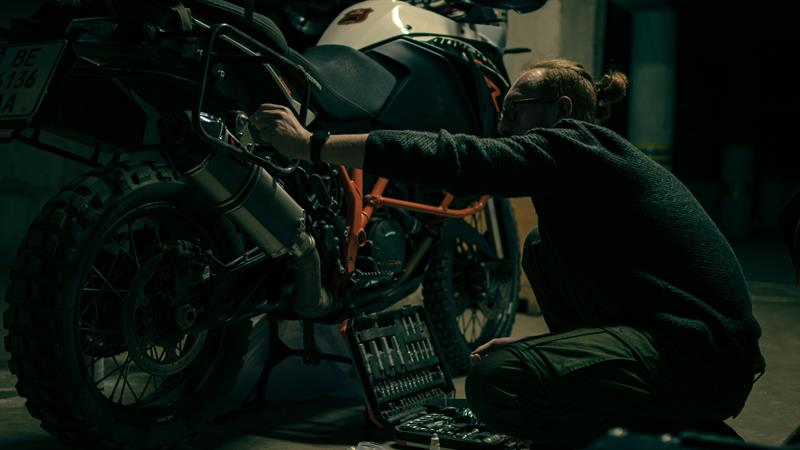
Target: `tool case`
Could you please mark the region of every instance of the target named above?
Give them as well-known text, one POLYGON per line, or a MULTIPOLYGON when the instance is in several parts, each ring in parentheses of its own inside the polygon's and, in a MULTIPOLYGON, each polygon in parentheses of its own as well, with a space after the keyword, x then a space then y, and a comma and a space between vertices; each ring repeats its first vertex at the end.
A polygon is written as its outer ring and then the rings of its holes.
POLYGON ((517 448, 518 441, 492 431, 475 417, 467 407, 465 399, 454 399, 455 388, 442 359, 425 310, 420 306, 407 306, 401 309, 357 316, 348 320, 344 330, 353 361, 363 384, 367 399, 369 419, 379 425, 393 428, 395 442, 401 446, 428 448, 433 434, 437 434, 442 449, 479 450, 517 448))

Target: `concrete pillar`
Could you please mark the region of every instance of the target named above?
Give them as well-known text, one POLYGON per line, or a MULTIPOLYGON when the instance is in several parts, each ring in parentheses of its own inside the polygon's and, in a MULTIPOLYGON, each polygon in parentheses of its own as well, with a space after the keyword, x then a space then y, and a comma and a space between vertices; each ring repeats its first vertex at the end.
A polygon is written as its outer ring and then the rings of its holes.
POLYGON ((532 52, 506 55, 504 59, 509 76, 512 81, 529 65, 534 58, 551 58, 557 56, 560 51, 561 13, 560 0, 550 0, 543 7, 536 11, 528 14, 520 14, 512 11, 508 12, 508 25, 507 48, 530 48, 532 52))
POLYGON ((560 56, 577 61, 585 67, 592 75, 596 79, 602 75, 603 71, 602 66, 606 16, 606 0, 561 0, 562 18, 562 32, 560 36, 560 56))
MULTIPOLYGON (((509 13, 508 48, 521 47, 532 48, 532 53, 513 54, 505 56, 505 64, 512 82, 532 61, 560 57, 572 59, 582 64, 596 77, 602 74, 602 50, 604 42, 605 26, 606 0, 549 0, 540 10, 527 14, 509 13)), ((511 199, 511 205, 515 212, 521 244, 529 232, 537 223, 537 216, 529 198, 511 199)), ((531 310, 538 310, 532 290, 523 273, 520 286, 520 297, 531 301, 527 304, 531 310)))
POLYGON ((606 0, 550 0, 541 9, 524 15, 509 11, 509 28, 507 48, 521 47, 532 48, 532 53, 506 55, 505 64, 512 82, 525 67, 535 59, 546 59, 561 57, 572 59, 582 64, 596 77, 602 73, 602 50, 604 41, 606 0))
POLYGON ((671 160, 674 126, 676 18, 672 10, 664 8, 660 9, 634 11, 632 15, 632 39, 629 102, 629 139, 643 151, 667 168, 671 168, 671 160))

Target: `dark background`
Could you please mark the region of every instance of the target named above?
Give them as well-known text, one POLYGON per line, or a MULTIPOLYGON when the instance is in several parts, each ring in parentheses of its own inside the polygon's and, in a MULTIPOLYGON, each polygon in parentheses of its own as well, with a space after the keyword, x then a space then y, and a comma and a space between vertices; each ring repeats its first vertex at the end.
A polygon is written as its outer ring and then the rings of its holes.
MULTIPOLYGON (((743 187, 753 206, 742 214, 752 214, 749 232, 734 238, 776 238, 778 234, 777 212, 780 206, 800 184, 800 156, 793 132, 798 124, 798 70, 794 68, 798 54, 798 27, 798 2, 773 0, 759 1, 663 1, 675 11, 677 20, 675 126, 671 170, 696 193, 714 219, 722 222, 724 203, 732 188, 724 180, 725 149, 735 145, 753 150, 752 177, 743 187)), ((604 65, 630 73, 631 12, 610 1, 608 5, 604 57, 604 65)), ((624 134, 627 128, 627 109, 624 104, 615 108, 608 126, 624 134)))

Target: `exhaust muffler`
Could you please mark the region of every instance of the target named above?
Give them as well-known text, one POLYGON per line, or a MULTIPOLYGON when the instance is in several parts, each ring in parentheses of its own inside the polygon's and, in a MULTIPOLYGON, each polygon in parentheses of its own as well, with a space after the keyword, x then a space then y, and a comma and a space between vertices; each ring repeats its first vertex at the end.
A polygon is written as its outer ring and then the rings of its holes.
MULTIPOLYGON (((161 121, 162 141, 168 149, 164 154, 175 168, 190 180, 222 214, 226 215, 249 238, 269 256, 274 258, 287 254, 291 256, 296 276, 292 308, 303 318, 317 318, 325 316, 334 308, 332 298, 321 285, 320 260, 313 237, 305 231, 305 212, 264 168, 221 150, 211 143, 192 135, 186 114, 179 114, 161 121)), ((208 133, 224 142, 228 131, 221 120, 210 116, 201 115, 201 124, 208 133)))

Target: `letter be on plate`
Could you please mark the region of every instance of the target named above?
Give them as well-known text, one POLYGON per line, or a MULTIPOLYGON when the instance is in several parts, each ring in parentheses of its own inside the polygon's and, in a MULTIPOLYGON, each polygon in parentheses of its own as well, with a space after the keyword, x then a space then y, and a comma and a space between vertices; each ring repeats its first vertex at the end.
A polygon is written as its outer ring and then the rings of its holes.
POLYGON ((14 45, 0 47, 0 119, 12 119, 29 118, 36 112, 46 91, 51 78, 65 47, 65 40, 45 43, 14 45))

